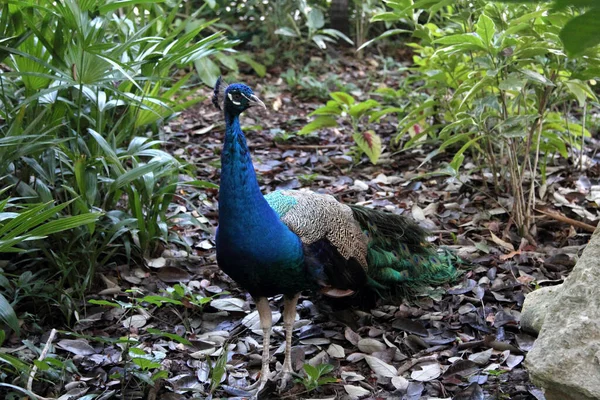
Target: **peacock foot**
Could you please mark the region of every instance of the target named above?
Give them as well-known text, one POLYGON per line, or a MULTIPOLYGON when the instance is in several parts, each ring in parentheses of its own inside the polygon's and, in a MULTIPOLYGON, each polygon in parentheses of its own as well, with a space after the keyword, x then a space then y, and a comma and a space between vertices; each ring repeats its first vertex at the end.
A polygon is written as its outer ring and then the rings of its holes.
POLYGON ((277 387, 278 392, 281 393, 288 391, 293 385, 293 373, 290 371, 282 370, 275 379, 280 381, 277 387))

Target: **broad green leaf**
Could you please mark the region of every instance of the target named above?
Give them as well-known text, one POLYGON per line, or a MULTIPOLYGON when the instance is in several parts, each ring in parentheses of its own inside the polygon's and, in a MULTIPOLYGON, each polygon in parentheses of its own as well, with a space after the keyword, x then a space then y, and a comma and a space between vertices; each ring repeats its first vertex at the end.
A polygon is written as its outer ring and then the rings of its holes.
POLYGON ((158 368, 162 365, 161 364, 147 359, 145 358, 138 357, 134 357, 133 359, 132 357, 132 361, 143 370, 146 370, 158 368))
POLYGON ((545 140, 540 143, 540 148, 542 152, 555 151, 563 156, 566 160, 569 156, 566 146, 565 140, 560 137, 554 133, 546 130, 542 130, 542 136, 545 140))
POLYGON ((34 227, 45 222, 67 206, 71 202, 67 202, 53 207, 51 207, 49 203, 38 204, 26 211, 17 214, 19 215, 4 225, 0 225, 0 238, 7 240, 23 234, 34 227))
POLYGON ((412 31, 405 29, 390 29, 392 30, 388 30, 377 37, 366 42, 360 46, 357 50, 358 51, 359 51, 370 45, 375 42, 385 38, 403 33, 412 33, 412 31))
POLYGON ((91 299, 87 301, 91 304, 107 306, 120 308, 121 306, 120 304, 113 302, 112 302, 105 300, 101 300, 91 299))
POLYGON ((251 66, 252 68, 256 73, 259 77, 264 77, 266 73, 266 66, 254 60, 249 54, 243 53, 239 53, 235 56, 238 60, 251 66))
POLYGON ((319 375, 322 375, 320 376, 330 373, 334 369, 333 365, 329 364, 320 364, 318 365, 317 366, 317 370, 319 371, 319 375))
POLYGON ((16 333, 17 337, 20 336, 20 327, 18 319, 14 310, 10 303, 6 299, 3 294, 0 293, 0 319, 7 325, 16 333))
POLYGON ((198 74, 203 83, 208 86, 213 87, 217 79, 220 75, 220 70, 218 66, 211 60, 207 57, 203 57, 196 60, 194 62, 195 67, 198 74))
POLYGON ((434 43, 450 45, 457 44, 470 44, 475 46, 483 50, 486 50, 486 46, 479 35, 474 33, 468 33, 466 34, 461 34, 446 36, 441 38, 434 41, 434 43))
POLYGON ((304 363, 303 368, 308 376, 314 380, 317 380, 319 377, 319 373, 316 367, 313 366, 309 364, 305 364, 304 363))
POLYGON ((320 9, 316 8, 312 8, 307 15, 307 25, 310 30, 315 31, 321 29, 325 24, 325 19, 323 13, 320 9))
POLYGON ((586 8, 589 7, 600 7, 600 3, 596 0, 555 0, 554 3, 554 7, 558 9, 570 6, 586 8))
POLYGON ((454 135, 449 138, 442 143, 439 147, 440 151, 456 143, 470 140, 470 139, 472 135, 469 133, 459 133, 461 134, 454 135))
POLYGON ((372 164, 376 164, 382 152, 382 146, 381 139, 373 130, 369 130, 361 133, 355 133, 353 137, 358 147, 367 155, 370 160, 372 164))
POLYGON ((454 155, 453 159, 450 164, 451 167, 458 173, 459 169, 462 164, 464 160, 464 152, 474 144, 478 141, 484 137, 485 136, 479 136, 464 144, 460 150, 454 155))
POLYGON ((92 129, 88 127, 88 132, 96 141, 98 143, 113 166, 117 166, 120 171, 125 173, 125 169, 122 166, 120 161, 113 148, 101 135, 92 129))
POLYGON ((192 343, 188 340, 180 336, 175 334, 167 333, 161 331, 157 329, 152 328, 148 328, 147 331, 149 333, 161 336, 166 337, 173 340, 188 346, 192 346, 192 343))
POLYGON ((436 0, 434 6, 433 4, 430 8, 429 6, 430 15, 430 19, 441 9, 449 5, 456 3, 456 0, 436 0))
POLYGON ((597 46, 600 42, 600 8, 592 8, 583 14, 575 17, 568 22, 560 32, 560 37, 568 54, 572 57, 580 55, 590 48, 597 46))
POLYGON ((227 68, 233 71, 238 72, 238 66, 235 55, 232 54, 218 53, 214 56, 219 62, 227 68))
MULTIPOLYGON (((446 134, 452 131, 457 128, 467 129, 470 127, 477 125, 475 121, 472 117, 464 117, 466 118, 461 118, 448 124, 440 131, 439 136, 442 140, 445 140, 446 134)), ((459 136, 466 133, 462 133, 457 136, 459 136)), ((457 129, 457 131, 461 131, 459 130, 457 129)))
POLYGON ((304 135, 312 132, 316 130, 328 127, 333 127, 338 125, 337 120, 330 116, 322 115, 303 127, 298 133, 298 135, 304 135))
POLYGON ((377 14, 371 18, 371 22, 385 21, 386 22, 396 22, 403 18, 401 14, 392 12, 385 12, 377 14))
POLYGON ((354 45, 354 42, 347 36, 343 33, 335 29, 331 29, 327 28, 329 29, 323 29, 319 31, 325 34, 326 34, 335 38, 340 38, 342 39, 351 45, 354 45))
POLYGON ((441 0, 419 0, 410 6, 414 9, 429 9, 429 5, 438 3, 441 0))
POLYGON ((590 89, 588 85, 583 82, 579 80, 574 79, 564 82, 564 83, 570 93, 574 95, 578 102, 580 107, 583 107, 585 103, 588 96, 595 100, 595 95, 590 89))
POLYGON ((498 87, 502 90, 506 90, 520 92, 526 84, 526 80, 518 78, 513 76, 514 77, 508 77, 508 78, 501 81, 500 82, 498 87))
POLYGON ((374 100, 370 99, 363 102, 361 102, 351 106, 349 110, 349 113, 352 117, 357 119, 361 117, 368 111, 371 109, 380 105, 379 102, 378 102, 374 100))
POLYGON ((493 37, 496 31, 495 25, 491 18, 484 14, 481 14, 476 24, 476 32, 481 39, 490 51, 492 49, 493 37))
POLYGON ((281 27, 274 31, 275 34, 284 36, 293 37, 295 37, 294 38, 298 36, 296 32, 292 29, 288 27, 281 27))
POLYGON ((349 106, 355 103, 355 99, 351 96, 346 93, 342 92, 332 92, 334 93, 330 93, 330 95, 333 99, 339 103, 341 103, 349 106))
POLYGON ((314 35, 312 38, 313 42, 321 49, 326 49, 327 45, 326 44, 327 37, 322 35, 314 35))
POLYGON ((524 69, 520 71, 533 81, 542 84, 546 86, 555 86, 553 82, 552 82, 544 76, 537 72, 532 70, 526 69, 524 69))
POLYGON ((462 109, 466 102, 470 100, 472 96, 476 94, 486 86, 492 78, 488 76, 485 76, 485 77, 474 84, 466 94, 462 100, 460 104, 459 108, 462 109))
POLYGON ((180 184, 180 186, 191 186, 199 188, 218 189, 219 187, 220 186, 213 183, 201 180, 194 180, 192 181, 187 181, 180 184))
POLYGON ((523 30, 527 29, 531 27, 532 26, 528 23, 522 22, 524 23, 516 24, 512 25, 502 33, 503 39, 504 40, 511 35, 513 35, 523 30))
POLYGON ((386 115, 395 113, 398 114, 404 112, 404 109, 399 107, 389 107, 373 112, 369 117, 369 123, 375 122, 379 120, 381 118, 386 115))
POLYGON ((322 115, 326 115, 337 116, 341 115, 343 111, 342 110, 338 104, 334 104, 330 105, 327 105, 319 108, 309 114, 309 116, 322 115))
POLYGON ((146 174, 152 172, 156 171, 165 165, 165 162, 155 161, 150 162, 139 166, 134 168, 119 176, 111 185, 112 191, 116 191, 124 186, 129 184, 146 174))

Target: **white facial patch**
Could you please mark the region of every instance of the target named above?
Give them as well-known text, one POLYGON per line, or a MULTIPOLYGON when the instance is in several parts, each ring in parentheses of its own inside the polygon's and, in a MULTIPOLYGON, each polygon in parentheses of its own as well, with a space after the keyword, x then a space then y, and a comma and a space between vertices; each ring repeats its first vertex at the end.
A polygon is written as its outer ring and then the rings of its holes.
POLYGON ((231 93, 228 93, 228 97, 231 102, 235 105, 239 105, 242 103, 234 101, 232 96, 231 93))
POLYGON ((240 94, 249 101, 252 101, 252 99, 247 96, 243 93, 240 94))

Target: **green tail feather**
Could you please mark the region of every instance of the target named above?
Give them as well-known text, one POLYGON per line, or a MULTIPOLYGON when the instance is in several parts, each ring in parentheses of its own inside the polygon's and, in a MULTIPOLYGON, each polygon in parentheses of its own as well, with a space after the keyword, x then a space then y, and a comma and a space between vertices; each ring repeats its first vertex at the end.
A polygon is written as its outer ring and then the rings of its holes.
POLYGON ((370 240, 367 257, 370 286, 379 292, 384 291, 391 291, 395 293, 410 294, 425 286, 442 284, 453 279, 457 276, 457 272, 451 262, 457 258, 448 252, 437 252, 435 248, 427 244, 426 240, 427 232, 413 222, 402 216, 357 206, 350 206, 356 219, 364 232, 369 236, 370 240))

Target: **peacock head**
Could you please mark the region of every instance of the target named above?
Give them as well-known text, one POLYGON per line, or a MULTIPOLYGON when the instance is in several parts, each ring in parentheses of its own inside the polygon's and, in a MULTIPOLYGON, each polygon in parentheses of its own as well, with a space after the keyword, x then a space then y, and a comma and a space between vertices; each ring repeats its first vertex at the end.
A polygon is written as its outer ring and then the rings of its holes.
POLYGON ((240 83, 236 83, 228 85, 219 77, 215 85, 212 101, 215 106, 220 109, 224 109, 227 114, 234 115, 238 115, 247 109, 253 106, 261 106, 266 108, 265 104, 254 94, 251 88, 244 84, 240 83))

